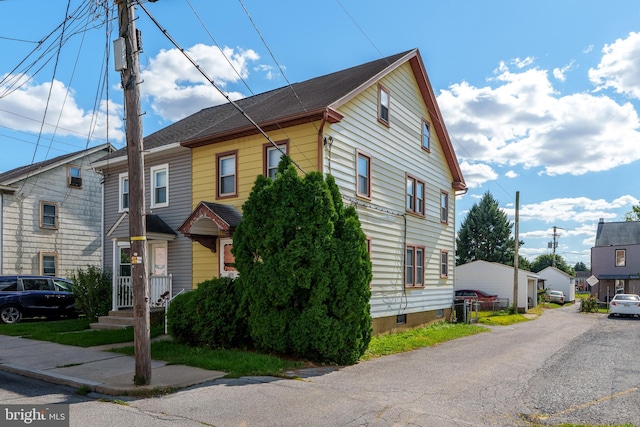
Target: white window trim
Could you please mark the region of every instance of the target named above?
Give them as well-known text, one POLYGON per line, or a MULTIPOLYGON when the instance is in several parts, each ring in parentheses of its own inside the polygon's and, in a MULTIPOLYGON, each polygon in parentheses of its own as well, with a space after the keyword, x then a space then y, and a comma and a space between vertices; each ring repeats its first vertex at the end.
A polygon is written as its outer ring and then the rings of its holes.
MULTIPOLYGON (((119 202, 118 204, 120 213, 129 211, 129 207, 123 207, 123 202, 122 198, 123 194, 123 180, 126 178, 128 181, 128 173, 122 173, 120 174, 119 175, 119 183, 118 198, 119 202)), ((129 206, 130 204, 130 182, 129 184, 129 206)))
POLYGON ((151 167, 150 171, 151 179, 151 208, 156 208, 165 207, 169 206, 169 166, 170 165, 166 164, 151 167), (156 201, 156 173, 166 171, 166 202, 158 203, 156 201))

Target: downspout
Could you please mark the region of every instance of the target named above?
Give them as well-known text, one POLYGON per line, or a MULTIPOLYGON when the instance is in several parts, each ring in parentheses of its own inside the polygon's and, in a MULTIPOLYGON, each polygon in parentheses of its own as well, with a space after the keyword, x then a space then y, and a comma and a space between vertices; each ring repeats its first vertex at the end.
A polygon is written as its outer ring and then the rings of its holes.
POLYGON ((318 130, 318 138, 317 142, 318 152, 318 169, 324 176, 324 145, 323 130, 324 126, 328 119, 328 111, 326 108, 323 113, 323 117, 320 126, 318 130))

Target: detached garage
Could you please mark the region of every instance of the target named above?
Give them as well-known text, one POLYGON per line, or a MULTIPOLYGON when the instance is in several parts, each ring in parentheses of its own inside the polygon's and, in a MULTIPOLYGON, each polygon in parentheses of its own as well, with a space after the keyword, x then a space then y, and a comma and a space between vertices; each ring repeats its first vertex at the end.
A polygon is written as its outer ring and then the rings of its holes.
MULTIPOLYGON (((509 300, 509 305, 512 305, 514 289, 514 267, 506 265, 479 260, 457 266, 455 270, 455 290, 470 289, 474 289, 486 292, 486 293, 498 295, 498 298, 509 300)), ((517 308, 519 312, 526 312, 530 306, 537 306, 537 301, 538 275, 529 271, 518 269, 518 299, 517 308)))

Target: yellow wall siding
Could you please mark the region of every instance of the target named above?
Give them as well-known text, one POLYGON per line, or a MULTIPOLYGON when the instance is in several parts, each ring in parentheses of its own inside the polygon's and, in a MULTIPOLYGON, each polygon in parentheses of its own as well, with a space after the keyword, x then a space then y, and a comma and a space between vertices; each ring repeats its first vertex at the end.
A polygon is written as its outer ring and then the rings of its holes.
MULTIPOLYGON (((194 208, 202 201, 212 202, 233 205, 240 211, 253 188, 257 176, 263 174, 263 145, 269 142, 261 135, 254 135, 192 149, 192 207, 194 208), (216 154, 237 150, 237 162, 238 196, 216 200, 216 154)), ((276 142, 288 140, 288 155, 306 172, 317 170, 318 158, 317 130, 321 124, 310 123, 268 133, 272 141, 276 142)), ((197 243, 193 243, 193 281, 194 287, 201 282, 218 276, 219 268, 218 253, 214 253, 197 243)))

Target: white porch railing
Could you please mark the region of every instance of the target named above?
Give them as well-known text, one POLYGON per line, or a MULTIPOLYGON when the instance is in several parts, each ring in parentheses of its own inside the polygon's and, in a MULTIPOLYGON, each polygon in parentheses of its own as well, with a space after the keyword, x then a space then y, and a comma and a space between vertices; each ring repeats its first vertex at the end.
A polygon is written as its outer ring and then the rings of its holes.
MULTIPOLYGON (((149 283, 149 295, 150 307, 164 307, 172 296, 172 274, 165 276, 150 276, 148 281, 149 283)), ((116 278, 113 288, 112 301, 112 309, 115 311, 125 308, 133 308, 133 297, 132 278, 129 276, 121 276, 116 278)))

